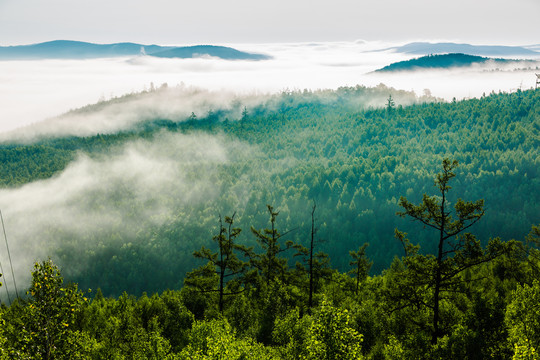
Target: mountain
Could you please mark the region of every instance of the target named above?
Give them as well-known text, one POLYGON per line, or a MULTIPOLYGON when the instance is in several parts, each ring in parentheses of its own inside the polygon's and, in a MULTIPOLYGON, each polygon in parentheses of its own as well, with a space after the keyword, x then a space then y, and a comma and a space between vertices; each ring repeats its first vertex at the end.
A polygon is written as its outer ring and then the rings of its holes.
POLYGON ((462 67, 485 64, 502 65, 510 63, 522 63, 527 65, 536 64, 537 62, 529 60, 512 60, 491 58, 464 54, 460 53, 450 53, 452 54, 436 55, 430 55, 404 61, 393 63, 375 71, 376 72, 408 71, 412 71, 422 69, 445 69, 455 67, 462 67))
POLYGON ((440 43, 414 42, 401 46, 388 48, 383 50, 393 50, 400 53, 424 55, 433 54, 458 53, 463 53, 480 56, 518 56, 516 55, 540 56, 539 52, 524 47, 512 46, 497 46, 477 45, 450 43, 440 43))
POLYGON ((180 47, 174 48, 167 50, 156 52, 149 54, 152 56, 164 58, 192 58, 208 56, 229 60, 263 60, 271 58, 266 55, 243 52, 229 47, 206 45, 196 45, 198 46, 180 47))
POLYGON ((97 44, 84 42, 64 40, 53 41, 29 45, 0 47, 0 60, 26 60, 49 59, 86 59, 110 57, 117 57, 147 55, 165 58, 189 58, 205 56, 210 56, 230 60, 246 59, 253 60, 259 60, 268 59, 269 57, 265 55, 244 52, 228 47, 204 45, 184 47, 179 47, 151 45, 146 45, 134 43, 97 44))
POLYGON ((84 42, 64 40, 53 41, 29 45, 0 47, 0 59, 5 60, 47 59, 82 59, 108 57, 131 56, 141 55, 143 48, 145 53, 151 53, 168 49, 155 45, 145 46, 140 44, 132 43, 96 44, 84 42))

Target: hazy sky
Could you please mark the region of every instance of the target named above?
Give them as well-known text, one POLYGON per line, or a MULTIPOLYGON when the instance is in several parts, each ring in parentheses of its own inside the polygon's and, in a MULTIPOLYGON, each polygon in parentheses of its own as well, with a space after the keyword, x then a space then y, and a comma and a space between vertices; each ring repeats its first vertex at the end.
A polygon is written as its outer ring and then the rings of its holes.
POLYGON ((540 13, 540 0, 384 0, 281 0, 265 1, 243 0, 189 0, 93 0, 0 0, 0 45, 28 44, 57 39, 65 39, 107 43, 125 41, 166 44, 208 44, 354 40, 359 39, 393 41, 426 40, 446 40, 467 42, 477 44, 504 44, 527 45, 540 43, 540 30, 538 26, 540 13))

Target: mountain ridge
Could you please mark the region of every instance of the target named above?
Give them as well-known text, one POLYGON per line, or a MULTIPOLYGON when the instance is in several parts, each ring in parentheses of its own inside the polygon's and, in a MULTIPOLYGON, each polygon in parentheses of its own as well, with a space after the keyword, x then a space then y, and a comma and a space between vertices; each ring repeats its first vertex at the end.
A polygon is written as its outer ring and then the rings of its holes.
POLYGON ((383 49, 382 51, 391 50, 396 52, 414 55, 444 54, 447 53, 464 53, 479 56, 515 56, 519 55, 540 56, 539 52, 526 47, 516 46, 488 45, 474 45, 463 43, 439 42, 441 43, 419 42, 413 42, 400 46, 392 47, 383 49))
POLYGON ((149 45, 128 42, 105 44, 98 44, 86 42, 69 40, 55 40, 47 42, 27 45, 5 46, 0 46, 0 60, 28 60, 51 59, 88 59, 112 57, 137 56, 145 55, 163 58, 188 58, 209 56, 229 60, 260 60, 271 59, 266 55, 241 51, 230 47, 211 45, 179 46, 162 46, 153 44, 149 45))

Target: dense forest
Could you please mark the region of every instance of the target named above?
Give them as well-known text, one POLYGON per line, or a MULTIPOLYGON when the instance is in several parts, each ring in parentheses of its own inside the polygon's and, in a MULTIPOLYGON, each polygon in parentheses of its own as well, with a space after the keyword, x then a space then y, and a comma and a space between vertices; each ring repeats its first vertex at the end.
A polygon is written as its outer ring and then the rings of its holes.
POLYGON ((540 227, 534 226, 525 241, 491 239, 486 247, 472 234, 465 231, 485 217, 484 201, 459 200, 451 207, 448 201, 458 162, 443 159, 441 172, 435 177, 436 195, 426 195, 417 206, 401 196, 398 215, 414 219, 439 233, 437 255, 421 254, 418 245, 412 244, 405 233, 395 229, 395 236, 405 249, 403 257, 395 257, 390 267, 379 275, 368 276, 372 264, 365 252, 368 242, 349 252, 350 272, 342 273, 329 267, 327 254, 320 252, 315 218, 316 206, 311 207, 311 240, 308 248, 282 239, 285 235, 276 226, 279 212, 267 205, 270 226, 261 230, 250 228, 261 247, 257 250, 237 243, 242 229, 235 227, 235 214, 220 219, 219 230, 213 238, 214 246, 194 251, 194 256, 208 262, 188 274, 182 289, 137 298, 124 292, 119 298, 105 298, 102 292, 81 291, 74 282, 66 285, 58 267, 50 259, 35 263, 28 295, 0 308, 0 358, 47 359, 433 359, 538 359, 540 324, 540 227), (303 260, 290 267, 284 252, 294 250, 303 260))
MULTIPOLYGON (((239 103, 232 109, 215 109, 186 118, 161 118, 143 122, 123 132, 85 137, 43 138, 30 143, 4 143, 0 146, 2 194, 28 190, 32 185, 60 181, 73 170, 88 167, 105 187, 82 193, 69 204, 71 213, 81 208, 94 217, 103 212, 110 218, 105 227, 93 218, 78 219, 97 226, 72 228, 62 223, 49 223, 36 240, 18 241, 19 254, 38 246, 51 259, 36 262, 28 295, 2 308, 2 347, 5 358, 172 358, 388 358, 535 358, 539 343, 538 284, 539 199, 540 92, 531 90, 497 94, 448 103, 381 86, 374 88, 358 87, 327 91, 284 92, 250 108, 239 103), (153 170, 173 178, 168 182, 140 182, 141 172, 128 179, 113 173, 120 160, 142 148, 149 162, 162 166, 153 170), (150 188, 150 195, 140 196, 140 187, 150 188), (77 289, 97 289, 88 294, 77 289)), ((92 112, 106 105, 98 104, 77 111, 92 112)), ((146 169, 141 159, 132 166, 146 169)))
POLYGON ((380 69, 376 70, 376 72, 409 71, 432 69, 450 69, 456 67, 467 67, 475 65, 477 66, 482 65, 503 66, 510 63, 519 64, 524 67, 534 68, 538 69, 538 62, 533 60, 515 60, 496 58, 491 58, 465 54, 461 53, 451 53, 449 54, 440 54, 424 56, 410 60, 393 63, 380 69))

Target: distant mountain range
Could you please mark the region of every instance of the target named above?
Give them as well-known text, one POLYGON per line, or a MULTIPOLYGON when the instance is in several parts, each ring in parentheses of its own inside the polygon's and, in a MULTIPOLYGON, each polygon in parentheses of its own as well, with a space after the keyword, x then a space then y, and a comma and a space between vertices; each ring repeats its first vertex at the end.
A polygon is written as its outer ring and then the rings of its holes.
POLYGON ((450 43, 440 43, 414 42, 402 46, 387 48, 382 50, 393 50, 401 53, 417 55, 442 54, 455 53, 462 53, 480 56, 540 56, 540 52, 535 51, 530 47, 506 46, 499 46, 477 45, 450 43))
POLYGON ((511 60, 505 59, 484 57, 459 53, 451 53, 453 54, 434 55, 430 55, 410 60, 393 63, 380 69, 375 72, 411 71, 423 69, 445 69, 455 67, 462 67, 485 64, 502 65, 510 63, 517 63, 529 66, 538 65, 538 61, 526 60, 511 60))
POLYGON ((97 44, 84 42, 63 40, 57 40, 38 44, 14 46, 0 47, 0 60, 20 60, 43 59, 86 59, 110 57, 139 56, 144 55, 165 58, 191 58, 207 56, 230 60, 261 60, 270 59, 268 55, 244 52, 228 47, 208 45, 202 45, 182 47, 163 46, 153 45, 145 45, 134 43, 97 44))

